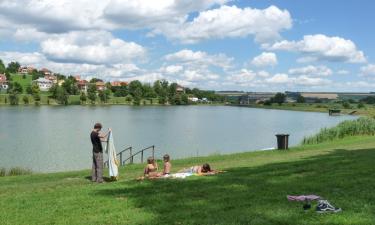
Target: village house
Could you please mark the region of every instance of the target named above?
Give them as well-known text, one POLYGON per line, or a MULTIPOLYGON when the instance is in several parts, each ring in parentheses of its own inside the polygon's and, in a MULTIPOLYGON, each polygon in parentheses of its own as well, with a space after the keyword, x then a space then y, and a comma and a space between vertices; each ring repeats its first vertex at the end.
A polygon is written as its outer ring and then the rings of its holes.
POLYGON ((31 66, 21 66, 20 68, 19 66, 18 73, 25 75, 30 74, 36 69, 35 68, 31 66))
POLYGON ((86 80, 81 80, 81 79, 77 81, 77 85, 80 91, 87 93, 89 82, 86 80))
POLYGON ((53 86, 53 82, 50 80, 43 78, 39 78, 36 80, 32 82, 36 83, 38 85, 40 90, 43 91, 47 91, 53 86))
POLYGON ((128 82, 118 81, 112 81, 111 84, 111 86, 115 87, 126 86, 128 85, 128 82))
POLYGON ((0 90, 4 90, 8 89, 8 84, 7 79, 5 74, 0 74, 0 90))
POLYGON ((53 75, 52 71, 51 71, 46 68, 43 68, 39 71, 42 72, 43 75, 46 76, 53 75))
POLYGON ((57 84, 58 80, 57 81, 57 76, 56 76, 52 74, 48 75, 45 75, 44 78, 53 82, 53 84, 57 84))
POLYGON ((104 91, 106 88, 105 83, 101 81, 97 81, 99 82, 96 82, 96 87, 98 91, 104 91))
POLYGON ((185 93, 185 88, 179 85, 177 85, 176 89, 176 93, 182 94, 185 93))

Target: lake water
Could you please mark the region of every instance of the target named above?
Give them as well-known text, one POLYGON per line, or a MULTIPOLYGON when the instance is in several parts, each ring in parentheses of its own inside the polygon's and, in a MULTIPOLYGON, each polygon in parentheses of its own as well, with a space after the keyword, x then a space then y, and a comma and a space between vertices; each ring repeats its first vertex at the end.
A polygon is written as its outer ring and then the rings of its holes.
POLYGON ((112 127, 117 152, 129 146, 133 146, 133 152, 147 146, 155 145, 157 158, 168 152, 172 158, 178 158, 216 154, 223 154, 272 148, 276 146, 275 133, 290 133, 290 145, 300 144, 304 136, 314 134, 324 127, 333 126, 344 120, 356 118, 351 116, 330 117, 327 113, 317 113, 221 106, 202 106, 138 107, 124 106, 90 107, 75 106, 63 107, 0 107, 0 167, 13 167, 18 166, 31 169, 37 172, 48 172, 86 169, 91 167, 91 145, 89 137, 93 124, 98 121, 102 122, 105 132, 108 127, 112 127))

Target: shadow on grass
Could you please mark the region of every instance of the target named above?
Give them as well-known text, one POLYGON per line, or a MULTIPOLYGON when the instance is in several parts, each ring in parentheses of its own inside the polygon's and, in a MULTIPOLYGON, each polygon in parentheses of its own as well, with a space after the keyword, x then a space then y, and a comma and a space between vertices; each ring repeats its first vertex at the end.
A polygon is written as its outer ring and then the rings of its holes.
POLYGON ((127 196, 138 207, 153 214, 154 218, 149 224, 289 224, 308 224, 312 225, 319 224, 375 224, 375 219, 374 215, 375 205, 371 203, 375 200, 375 195, 373 191, 375 187, 375 150, 367 149, 351 151, 339 149, 329 154, 312 157, 293 162, 270 164, 258 167, 230 168, 227 173, 209 177, 191 177, 184 180, 164 180, 146 181, 142 183, 135 182, 125 183, 123 188, 98 190, 95 194, 99 194, 114 198, 123 196, 127 196), (312 209, 306 213, 302 209, 302 204, 287 201, 286 194, 317 194, 327 199, 336 206, 344 208, 342 213, 331 215, 319 215, 312 209))

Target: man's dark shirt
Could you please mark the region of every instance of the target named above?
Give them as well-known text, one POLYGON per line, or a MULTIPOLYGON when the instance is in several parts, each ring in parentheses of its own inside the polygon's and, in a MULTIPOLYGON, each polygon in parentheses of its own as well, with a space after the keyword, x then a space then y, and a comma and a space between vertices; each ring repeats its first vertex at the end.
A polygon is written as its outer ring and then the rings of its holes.
POLYGON ((95 131, 92 131, 90 136, 93 147, 93 152, 97 153, 99 152, 103 152, 103 149, 101 141, 99 135, 99 133, 95 131))

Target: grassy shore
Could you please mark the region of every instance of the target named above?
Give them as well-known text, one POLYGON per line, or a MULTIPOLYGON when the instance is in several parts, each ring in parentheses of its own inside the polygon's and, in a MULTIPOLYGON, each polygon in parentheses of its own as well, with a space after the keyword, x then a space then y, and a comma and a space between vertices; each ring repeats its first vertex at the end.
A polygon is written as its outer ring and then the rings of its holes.
POLYGON ((350 104, 350 108, 345 108, 341 105, 343 104, 335 103, 285 103, 281 105, 275 103, 271 105, 254 104, 242 106, 243 107, 259 108, 268 109, 289 110, 296 111, 319 112, 321 112, 328 113, 328 109, 340 109, 342 114, 349 114, 354 112, 355 111, 354 115, 360 115, 375 116, 375 106, 373 105, 366 104, 363 108, 357 108, 358 104, 350 104))
POLYGON ((286 151, 274 151, 252 152, 228 155, 220 155, 172 161, 174 171, 191 165, 209 162, 214 168, 227 170, 227 173, 209 177, 193 177, 182 180, 163 180, 138 182, 133 179, 141 174, 143 165, 132 165, 121 168, 120 181, 102 184, 93 184, 88 180, 89 171, 84 171, 48 174, 39 174, 0 178, 0 224, 118 224, 257 224, 314 225, 318 224, 357 225, 368 225, 375 224, 374 206, 375 170, 374 164, 375 152, 375 139, 372 135, 371 136, 351 137, 315 145, 305 145, 286 151), (303 212, 301 204, 287 201, 286 194, 315 194, 325 197, 335 205, 342 208, 343 212, 337 214, 321 215, 313 211, 303 212))

